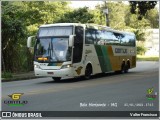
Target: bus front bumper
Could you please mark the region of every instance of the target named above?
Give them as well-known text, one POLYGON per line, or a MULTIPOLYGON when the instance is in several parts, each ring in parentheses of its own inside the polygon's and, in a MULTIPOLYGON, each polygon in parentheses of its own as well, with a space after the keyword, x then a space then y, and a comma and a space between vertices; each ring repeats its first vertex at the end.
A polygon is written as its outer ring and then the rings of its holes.
POLYGON ((56 69, 50 70, 48 70, 35 68, 34 70, 35 72, 35 76, 40 76, 55 77, 73 77, 73 68, 58 69, 54 70, 56 69))

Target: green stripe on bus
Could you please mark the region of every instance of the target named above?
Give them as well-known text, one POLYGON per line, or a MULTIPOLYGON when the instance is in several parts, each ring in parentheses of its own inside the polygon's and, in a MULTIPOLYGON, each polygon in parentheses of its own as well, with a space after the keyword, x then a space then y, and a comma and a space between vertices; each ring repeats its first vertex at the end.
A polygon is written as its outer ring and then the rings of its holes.
POLYGON ((103 52, 103 56, 105 63, 104 64, 106 69, 106 73, 107 72, 112 70, 110 61, 108 51, 108 47, 106 46, 101 46, 102 52, 103 52))
POLYGON ((104 61, 105 62, 103 57, 103 53, 101 49, 101 46, 99 45, 95 45, 96 52, 99 60, 100 65, 102 72, 105 72, 106 70, 104 65, 104 61))
POLYGON ((107 72, 112 70, 110 60, 108 54, 107 46, 105 46, 95 45, 96 52, 98 57, 102 72, 107 72))

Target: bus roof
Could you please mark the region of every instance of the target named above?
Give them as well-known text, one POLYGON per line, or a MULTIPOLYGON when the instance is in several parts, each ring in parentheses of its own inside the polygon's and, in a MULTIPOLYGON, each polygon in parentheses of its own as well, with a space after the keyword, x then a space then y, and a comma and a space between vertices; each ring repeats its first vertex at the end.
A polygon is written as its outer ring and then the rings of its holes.
POLYGON ((100 28, 105 30, 108 31, 115 32, 116 33, 123 34, 136 35, 134 33, 130 32, 123 31, 115 30, 107 26, 100 25, 89 23, 85 24, 77 23, 55 23, 53 24, 47 24, 39 26, 41 27, 46 27, 61 26, 81 26, 95 29, 100 29, 100 28))
POLYGON ((75 26, 79 25, 80 26, 84 26, 86 24, 76 23, 57 23, 53 24, 49 24, 39 26, 41 27, 46 27, 59 26, 74 26, 75 24, 75 26))
POLYGON ((110 27, 101 25, 93 24, 88 23, 87 25, 86 23, 86 27, 89 27, 97 29, 99 28, 108 29, 112 29, 110 27))
POLYGON ((83 27, 88 26, 86 27, 91 27, 91 26, 96 28, 97 27, 110 28, 110 27, 100 25, 89 23, 85 24, 79 23, 56 23, 52 24, 47 24, 39 26, 41 27, 46 27, 59 26, 85 26, 83 27))

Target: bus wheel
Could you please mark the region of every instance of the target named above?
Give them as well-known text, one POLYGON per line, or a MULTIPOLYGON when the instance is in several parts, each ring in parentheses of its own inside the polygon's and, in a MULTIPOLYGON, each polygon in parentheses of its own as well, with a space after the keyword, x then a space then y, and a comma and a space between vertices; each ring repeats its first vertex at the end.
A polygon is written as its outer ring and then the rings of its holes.
POLYGON ((121 74, 122 72, 122 70, 119 70, 114 72, 117 74, 121 74))
POLYGON ((91 64, 88 64, 85 70, 85 79, 90 79, 92 72, 92 68, 91 64))
POLYGON ((125 73, 125 62, 123 62, 121 66, 121 70, 120 71, 121 73, 125 73))
POLYGON ((128 71, 130 67, 130 63, 128 61, 124 68, 124 72, 127 73, 128 73, 128 71))
POLYGON ((127 65, 124 66, 124 73, 128 73, 129 67, 128 63, 127 65))
POLYGON ((53 80, 57 82, 61 80, 61 77, 52 77, 53 80))

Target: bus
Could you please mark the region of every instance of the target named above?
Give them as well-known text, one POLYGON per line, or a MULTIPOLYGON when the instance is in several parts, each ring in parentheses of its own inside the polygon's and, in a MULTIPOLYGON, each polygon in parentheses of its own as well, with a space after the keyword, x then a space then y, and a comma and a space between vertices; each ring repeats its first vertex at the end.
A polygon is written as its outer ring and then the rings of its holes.
POLYGON ((34 68, 35 76, 45 76, 52 77, 56 81, 62 80, 60 78, 71 77, 75 77, 84 76, 87 80, 93 75, 100 73, 112 72, 113 71, 123 73, 127 73, 129 69, 136 67, 136 39, 134 33, 115 30, 109 27, 98 25, 91 24, 69 23, 58 23, 54 24, 49 24, 40 26, 36 36, 32 36, 28 37, 27 43, 27 47, 31 47, 34 48, 34 68), (33 45, 33 41, 36 43, 33 45))

